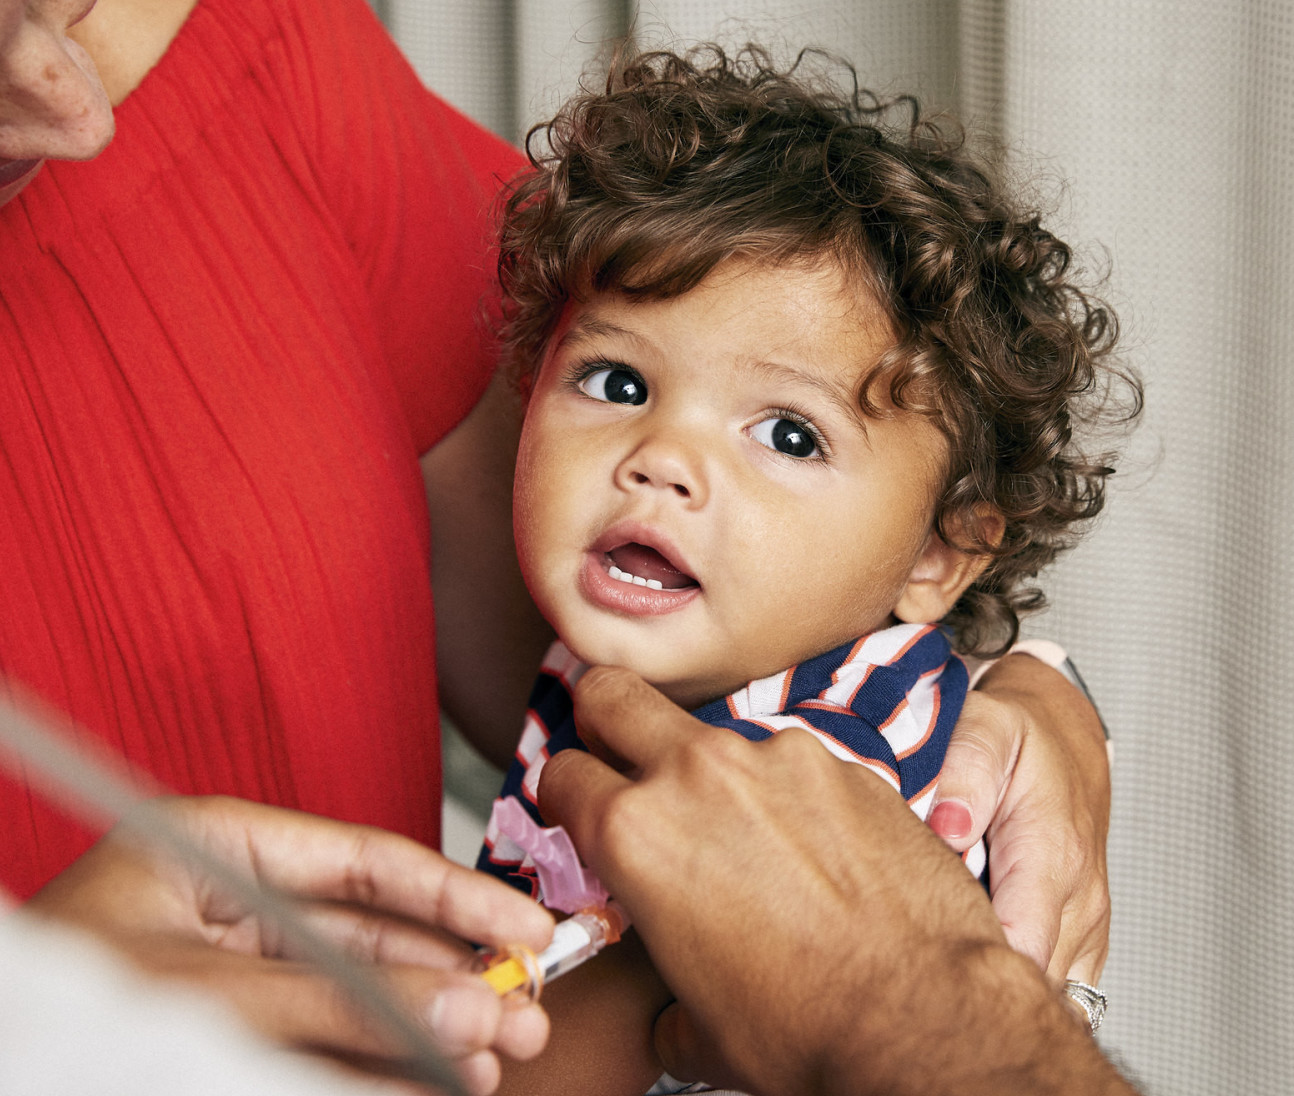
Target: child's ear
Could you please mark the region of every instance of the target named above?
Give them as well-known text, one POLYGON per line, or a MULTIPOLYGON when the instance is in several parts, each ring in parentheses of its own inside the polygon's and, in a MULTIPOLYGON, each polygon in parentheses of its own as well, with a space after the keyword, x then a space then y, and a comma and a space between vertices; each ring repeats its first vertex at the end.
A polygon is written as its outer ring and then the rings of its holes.
MULTIPOLYGON (((935 531, 931 531, 894 609, 894 616, 904 623, 936 623, 950 611, 962 594, 991 562, 991 555, 985 552, 966 551, 950 545, 935 531)), ((968 520, 974 522, 981 543, 998 544, 1006 524, 1001 514, 995 509, 986 508, 977 512, 968 520)))

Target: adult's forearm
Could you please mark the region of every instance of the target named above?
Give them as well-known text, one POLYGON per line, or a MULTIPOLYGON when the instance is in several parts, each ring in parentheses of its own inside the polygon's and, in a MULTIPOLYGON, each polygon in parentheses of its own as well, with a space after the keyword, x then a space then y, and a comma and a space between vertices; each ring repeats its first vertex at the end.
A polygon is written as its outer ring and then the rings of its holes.
POLYGON ((912 955, 907 976, 886 986, 860 982, 870 987, 865 998, 856 997, 859 1033, 853 1055, 846 1048, 826 1065, 822 1086, 804 1089, 840 1096, 1067 1096, 1135 1096, 1135 1090, 1103 1055, 1081 1020, 1073 1015, 1033 962, 1002 944, 947 944, 912 955))

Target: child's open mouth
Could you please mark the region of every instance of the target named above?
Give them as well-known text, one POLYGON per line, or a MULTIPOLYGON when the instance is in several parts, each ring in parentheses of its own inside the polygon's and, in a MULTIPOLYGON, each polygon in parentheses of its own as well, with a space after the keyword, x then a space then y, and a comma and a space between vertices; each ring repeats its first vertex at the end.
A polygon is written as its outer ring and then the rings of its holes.
POLYGON ((696 580, 676 567, 655 548, 636 542, 628 542, 607 551, 608 573, 615 580, 653 589, 679 590, 698 586, 696 580))
POLYGON ((701 581, 685 570, 687 563, 682 554, 663 536, 636 522, 622 521, 602 534, 585 553, 579 581, 584 598, 599 608, 630 617, 663 617, 685 609, 705 593, 701 581))

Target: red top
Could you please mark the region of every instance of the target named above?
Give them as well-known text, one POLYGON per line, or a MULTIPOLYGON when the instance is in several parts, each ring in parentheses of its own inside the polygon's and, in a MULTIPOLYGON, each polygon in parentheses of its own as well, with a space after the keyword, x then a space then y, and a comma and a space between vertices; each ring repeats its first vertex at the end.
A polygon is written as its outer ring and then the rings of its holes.
MULTIPOLYGON (((492 285, 488 212, 499 181, 517 168, 518 154, 425 92, 362 0, 202 0, 160 63, 117 111, 117 135, 107 151, 89 164, 49 163, 0 220, 0 667, 180 792, 223 792, 389 827, 434 845, 439 839, 440 773, 427 512, 416 458, 460 420, 482 392, 494 357, 482 335, 481 301, 492 285)), ((85 849, 92 837, 7 778, 0 783, 0 881, 23 897, 85 849)))

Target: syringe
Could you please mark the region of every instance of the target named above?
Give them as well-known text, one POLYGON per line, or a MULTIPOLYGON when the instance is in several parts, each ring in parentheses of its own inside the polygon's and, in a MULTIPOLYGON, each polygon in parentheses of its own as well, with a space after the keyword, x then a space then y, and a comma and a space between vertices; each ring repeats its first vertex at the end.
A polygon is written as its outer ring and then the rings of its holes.
POLYGON ((630 923, 622 908, 612 901, 607 906, 580 910, 556 925, 550 945, 538 954, 527 948, 518 946, 500 949, 483 949, 480 953, 481 975, 501 997, 515 992, 524 994, 537 1001, 544 985, 581 964, 610 944, 617 942, 630 923))

